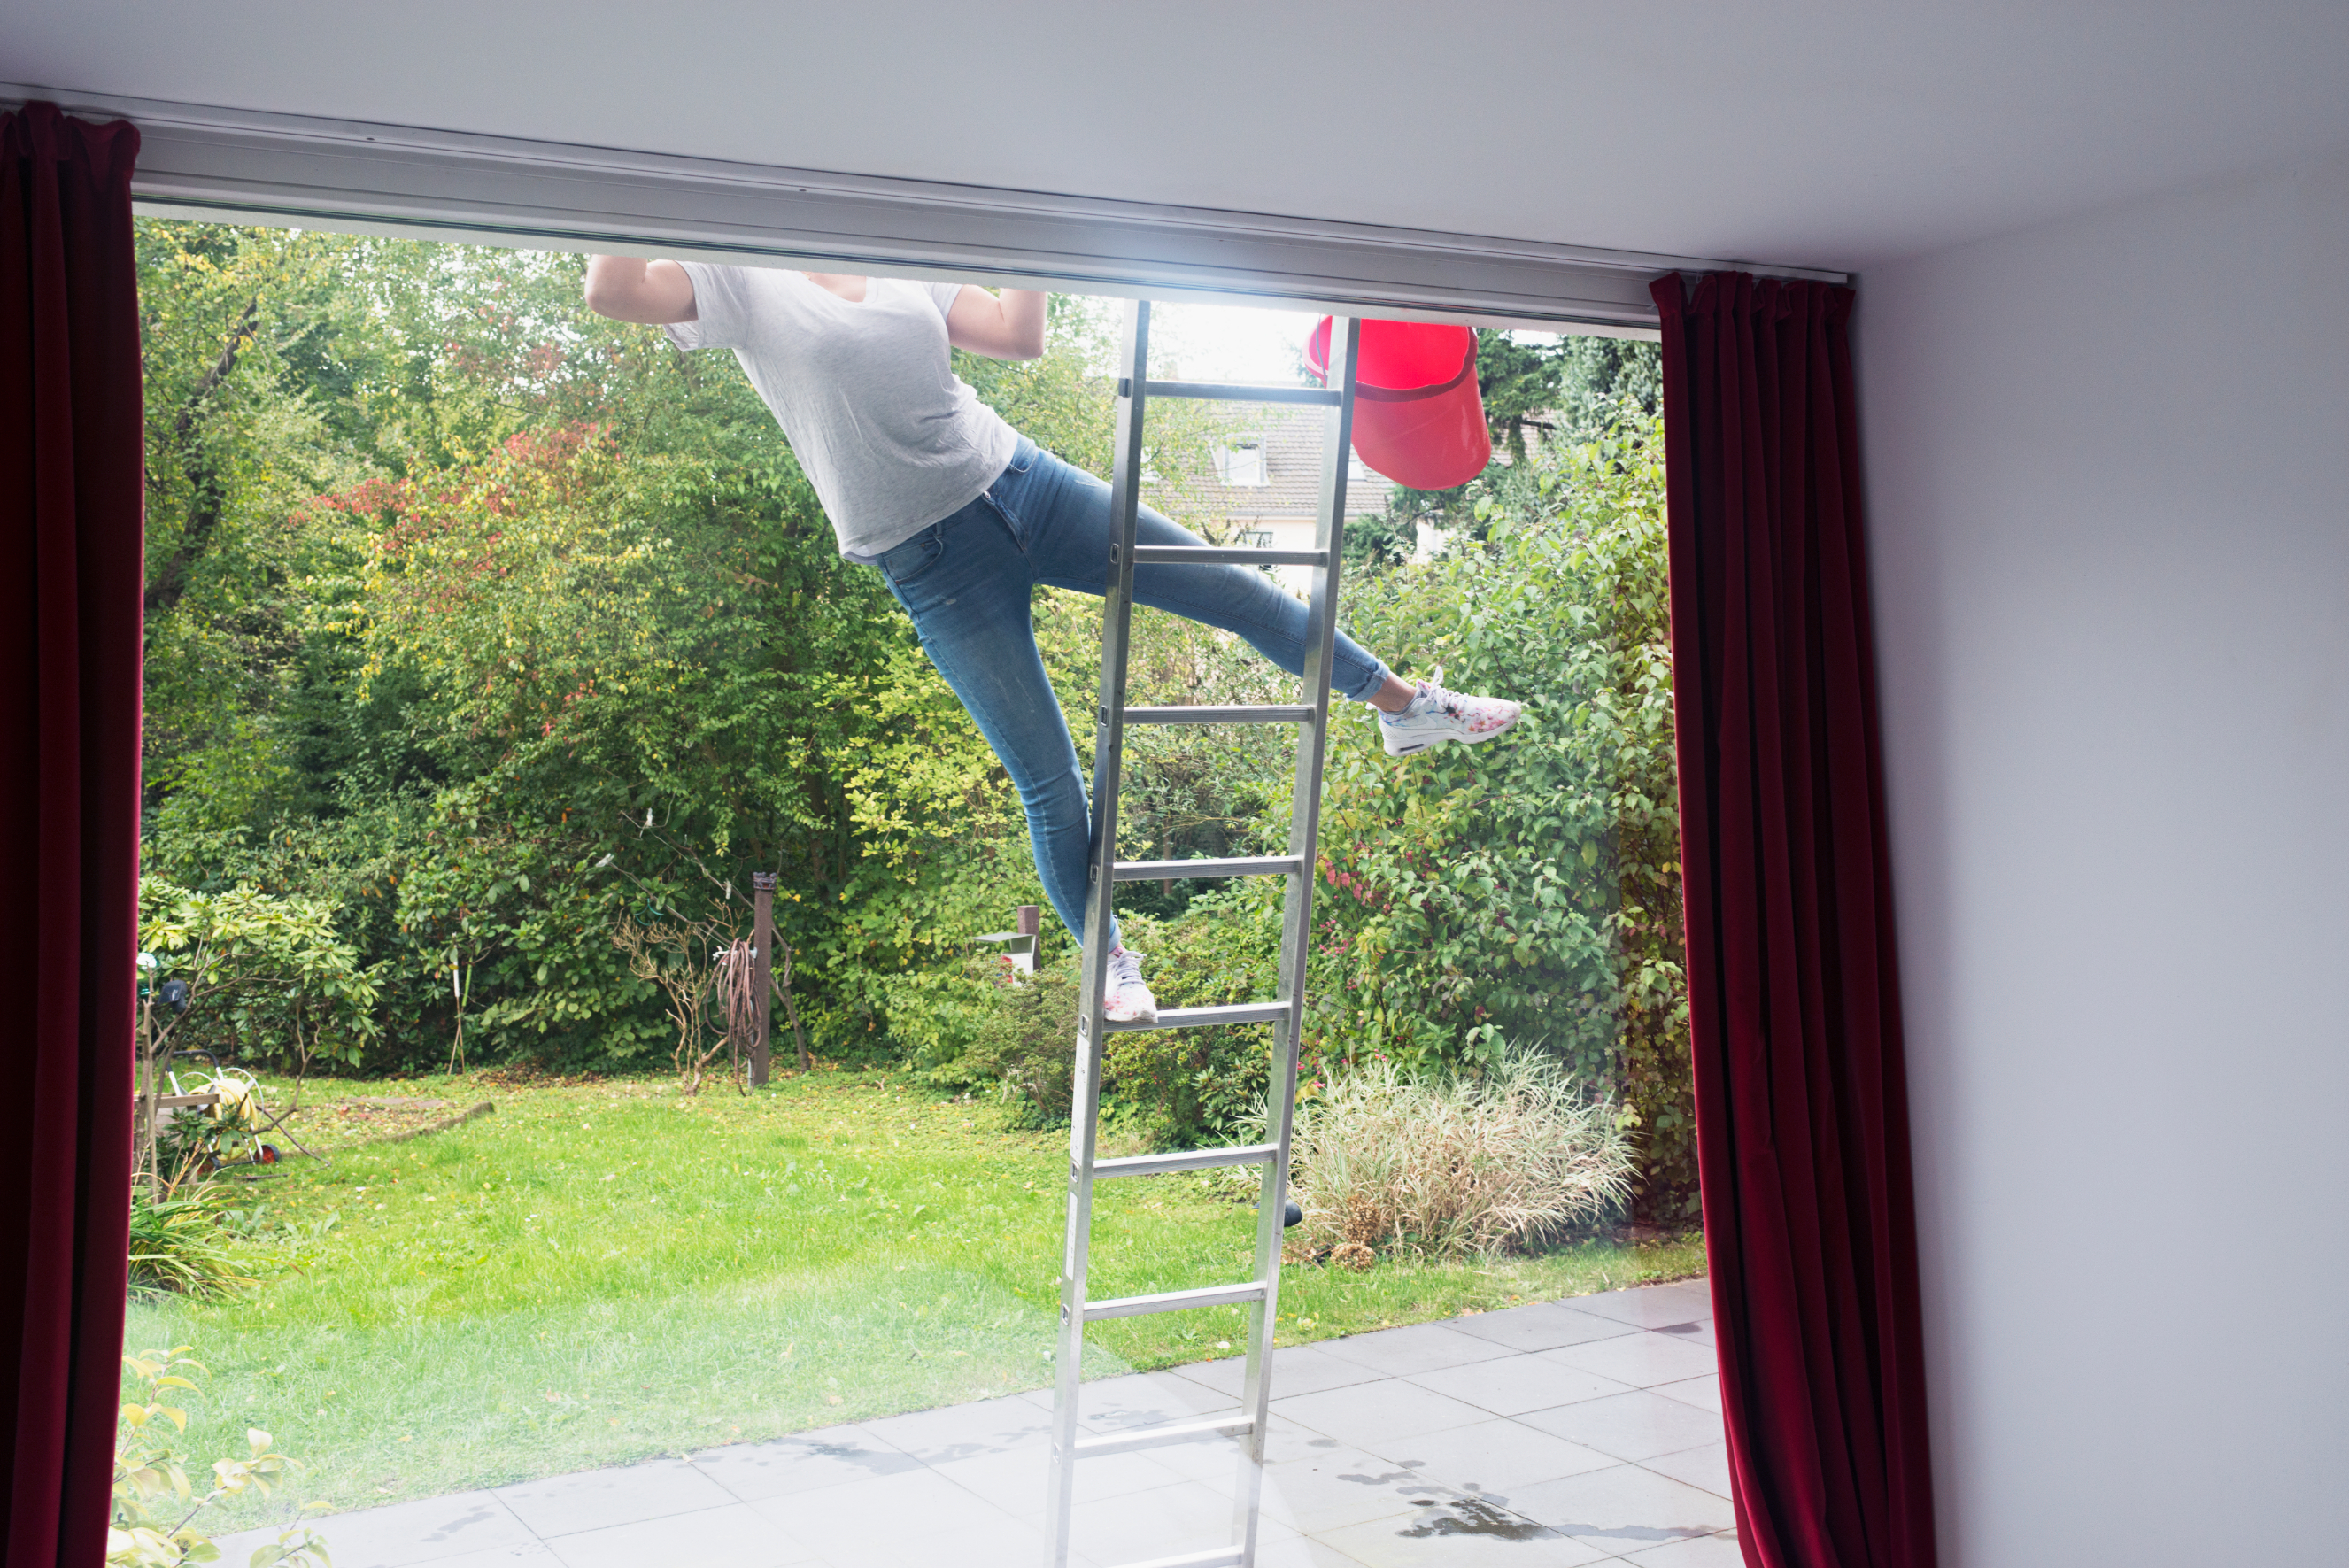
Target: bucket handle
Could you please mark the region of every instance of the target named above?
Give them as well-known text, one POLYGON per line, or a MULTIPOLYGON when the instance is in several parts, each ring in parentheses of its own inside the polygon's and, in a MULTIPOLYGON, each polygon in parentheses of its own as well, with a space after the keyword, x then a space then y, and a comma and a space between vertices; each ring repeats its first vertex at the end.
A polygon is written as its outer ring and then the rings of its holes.
POLYGON ((1474 376, 1475 366, 1475 350, 1473 335, 1459 370, 1449 379, 1441 383, 1409 388, 1384 388, 1356 383, 1355 394, 1357 400, 1391 403, 1404 403, 1430 398, 1453 391, 1474 376))

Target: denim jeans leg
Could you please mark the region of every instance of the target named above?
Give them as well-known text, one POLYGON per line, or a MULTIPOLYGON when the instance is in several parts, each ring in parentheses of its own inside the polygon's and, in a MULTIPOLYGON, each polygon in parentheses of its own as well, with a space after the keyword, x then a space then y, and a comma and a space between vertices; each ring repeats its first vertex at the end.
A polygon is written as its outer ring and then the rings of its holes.
POLYGON ((1027 560, 994 503, 984 498, 889 552, 879 562, 894 594, 914 621, 926 653, 972 717, 1016 785, 1026 817, 1034 859, 1050 902, 1069 930, 1081 941, 1088 883, 1091 820, 1085 785, 1072 741, 1035 642, 1030 608, 1030 579, 1027 560))
MULTIPOLYGON (((1135 599, 1140 603, 1235 633, 1290 675, 1302 675, 1309 619, 1309 607, 1260 572, 1240 566, 1144 565, 1134 569, 1135 599)), ((1105 593, 1112 496, 1108 484, 1044 452, 1025 477, 1021 497, 1027 548, 1039 583, 1098 594, 1105 593)), ((1340 629, 1335 639, 1330 685, 1340 696, 1367 701, 1388 679, 1388 667, 1340 629)), ((1137 542, 1160 545, 1201 545, 1206 542, 1145 506, 1137 519, 1137 542)))

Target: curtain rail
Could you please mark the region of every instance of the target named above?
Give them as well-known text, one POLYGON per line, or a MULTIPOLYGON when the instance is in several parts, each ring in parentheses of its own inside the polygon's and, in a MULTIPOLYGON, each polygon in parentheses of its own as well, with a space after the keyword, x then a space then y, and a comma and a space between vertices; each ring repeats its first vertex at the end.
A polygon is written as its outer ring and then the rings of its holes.
POLYGON ((667 253, 1050 287, 1127 297, 1237 296, 1345 314, 1528 325, 1568 325, 1648 338, 1658 318, 1646 284, 1663 273, 1737 270, 1842 283, 1845 274, 1478 236, 747 164, 0 84, 0 107, 45 98, 78 115, 130 119, 143 135, 134 192, 142 213, 576 250, 656 246, 667 253))

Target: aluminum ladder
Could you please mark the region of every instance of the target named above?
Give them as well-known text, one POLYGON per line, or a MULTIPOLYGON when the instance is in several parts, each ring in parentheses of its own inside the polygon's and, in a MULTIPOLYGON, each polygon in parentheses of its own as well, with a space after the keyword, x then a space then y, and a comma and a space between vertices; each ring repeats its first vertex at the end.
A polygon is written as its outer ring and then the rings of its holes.
POLYGON ((1048 1516, 1051 1568, 1069 1568, 1077 1468, 1084 1459, 1217 1437, 1240 1439, 1232 1544, 1153 1559, 1130 1568, 1254 1568, 1317 841, 1352 411, 1359 322, 1336 320, 1325 388, 1151 381, 1148 375, 1149 302, 1130 304, 1121 343, 1112 480, 1112 540, 1105 595, 1093 779, 1093 835, 1074 1068, 1068 1206, 1061 1275, 1048 1516), (1310 551, 1135 544, 1146 407, 1153 397, 1316 405, 1327 408, 1316 536, 1310 551), (1160 563, 1302 565, 1312 569, 1308 641, 1299 702, 1286 706, 1130 707, 1124 705, 1134 567, 1160 563), (1120 861, 1115 855, 1123 734, 1129 724, 1295 724, 1299 736, 1290 841, 1287 855, 1175 861, 1120 861), (1109 1022, 1103 1013, 1114 882, 1237 874, 1287 876, 1278 998, 1237 1005, 1162 1009, 1154 1026, 1109 1022), (1108 1032, 1138 1027, 1176 1028, 1259 1022, 1275 1024, 1267 1143, 1102 1161, 1096 1156, 1103 1045, 1108 1032), (1087 1270, 1095 1182, 1104 1180, 1249 1163, 1262 1167, 1254 1277, 1241 1283, 1103 1300, 1089 1297, 1087 1270), (1236 1304, 1249 1311, 1242 1401, 1233 1414, 1094 1436, 1079 1434, 1084 1326, 1102 1319, 1236 1304))

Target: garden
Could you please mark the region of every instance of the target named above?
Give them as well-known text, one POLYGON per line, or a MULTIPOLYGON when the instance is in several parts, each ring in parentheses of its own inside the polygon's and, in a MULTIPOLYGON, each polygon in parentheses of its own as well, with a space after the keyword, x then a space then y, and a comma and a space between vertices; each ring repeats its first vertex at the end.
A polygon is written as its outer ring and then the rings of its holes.
MULTIPOLYGON (((576 1470, 1039 1386, 1049 1379, 1065 1169, 1074 954, 1050 932, 1032 976, 972 943, 1040 896, 1015 797, 874 574, 845 563, 786 444, 735 366, 582 309, 577 257, 142 221, 150 491, 142 1014, 150 1088, 192 1102, 147 1118, 127 1351, 163 1350, 125 1391, 181 1377, 174 1452, 302 1460, 225 1490, 208 1530, 576 1470), (774 1082, 747 1083, 721 956, 749 935, 752 873, 775 874, 777 1064, 774 1082)), ((1337 724, 1327 773, 1296 1186, 1306 1210, 1281 1290, 1282 1344, 1697 1272, 1652 349, 1609 340, 1485 334, 1479 379, 1505 460, 1457 492, 1402 492, 1349 532, 1347 622, 1400 669, 1529 705, 1509 745, 1391 763, 1361 714, 1337 724)), ((1133 735, 1120 827, 1136 859, 1258 853, 1287 840, 1288 741, 1255 731, 1133 735)), ((1269 1038, 1255 1026, 1115 1036, 1104 1070, 1107 1128, 1121 1152, 1246 1138, 1263 1119, 1269 1038)), ((1120 911, 1163 1006, 1268 996, 1278 946, 1278 886, 1177 879, 1122 892, 1120 911)), ((1095 1290, 1140 1292, 1225 1282, 1249 1247, 1254 1192, 1209 1172, 1111 1183, 1096 1220, 1095 1290)), ((1011 421, 1081 466, 1105 468, 1111 399, 1102 303, 1055 295, 1042 360, 956 366, 1011 421)), ((1132 655, 1136 702, 1280 701, 1287 680, 1216 633, 1144 612, 1132 655)), ((1237 1342, 1237 1308, 1115 1320, 1091 1336, 1102 1371, 1207 1358, 1237 1342)), ((1212 535, 1213 425, 1187 409, 1154 427, 1152 505, 1212 535)), ((1066 710, 1089 713, 1098 603, 1046 591, 1035 622, 1066 710)))

